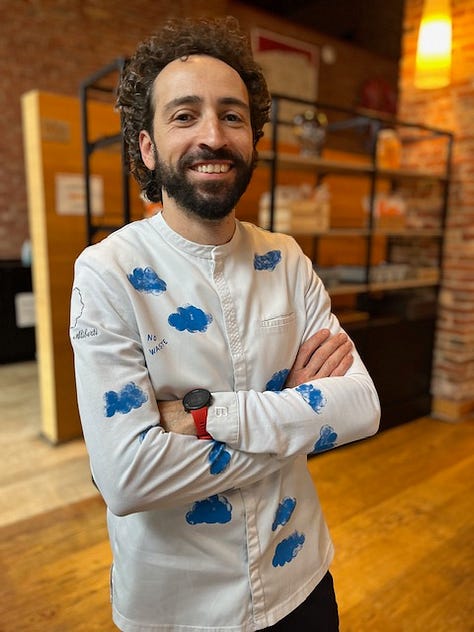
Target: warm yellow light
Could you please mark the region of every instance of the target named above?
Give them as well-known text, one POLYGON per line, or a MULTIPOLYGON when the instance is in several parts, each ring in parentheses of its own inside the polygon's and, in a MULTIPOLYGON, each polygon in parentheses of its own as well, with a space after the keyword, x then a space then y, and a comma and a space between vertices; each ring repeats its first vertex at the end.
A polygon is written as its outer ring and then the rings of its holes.
POLYGON ((451 43, 452 37, 451 14, 449 0, 425 0, 418 38, 416 57, 415 84, 416 88, 428 89, 444 87, 450 83, 451 59, 451 43))

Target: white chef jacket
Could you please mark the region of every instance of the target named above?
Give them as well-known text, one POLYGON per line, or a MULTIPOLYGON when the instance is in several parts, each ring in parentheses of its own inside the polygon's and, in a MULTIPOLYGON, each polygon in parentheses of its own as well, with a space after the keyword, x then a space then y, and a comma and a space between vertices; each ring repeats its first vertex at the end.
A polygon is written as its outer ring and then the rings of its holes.
POLYGON ((77 260, 71 306, 70 336, 74 351, 79 408, 93 476, 105 500, 113 562, 111 588, 114 621, 122 631, 199 632, 252 632, 274 624, 303 602, 326 573, 333 557, 333 548, 314 485, 306 465, 307 455, 365 437, 377 431, 380 404, 373 384, 358 354, 345 377, 324 378, 290 389, 282 389, 301 343, 323 327, 336 333, 342 329, 331 311, 329 298, 311 263, 290 236, 267 232, 251 224, 237 221, 234 235, 228 243, 218 246, 194 244, 173 231, 160 214, 128 225, 83 252, 77 260), (187 391, 197 387, 207 388, 214 395, 206 423, 213 441, 162 431, 156 400, 181 399, 187 391))

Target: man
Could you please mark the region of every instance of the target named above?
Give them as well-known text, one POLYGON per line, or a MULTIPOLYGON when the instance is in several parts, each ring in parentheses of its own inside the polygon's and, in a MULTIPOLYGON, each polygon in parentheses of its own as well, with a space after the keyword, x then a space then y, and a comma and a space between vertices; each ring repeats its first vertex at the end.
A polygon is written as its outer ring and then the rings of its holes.
POLYGON ((255 147, 269 114, 269 97, 265 82, 234 19, 173 21, 137 49, 121 80, 118 97, 133 172, 150 201, 162 201, 162 211, 154 217, 130 224, 83 252, 76 264, 72 306, 71 338, 74 349, 79 407, 94 479, 106 502, 113 563, 111 586, 114 622, 123 631, 249 632, 262 629, 328 631, 338 630, 337 606, 329 570, 334 551, 307 466, 307 454, 372 435, 378 428, 379 405, 374 386, 355 349, 330 310, 328 294, 294 240, 235 220, 234 207, 250 181, 256 158, 255 147))

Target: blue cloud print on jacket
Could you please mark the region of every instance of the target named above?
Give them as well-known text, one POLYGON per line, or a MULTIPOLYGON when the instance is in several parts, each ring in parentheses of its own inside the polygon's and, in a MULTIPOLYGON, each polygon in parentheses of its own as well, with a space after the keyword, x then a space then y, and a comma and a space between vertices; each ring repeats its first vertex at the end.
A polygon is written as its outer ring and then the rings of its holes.
POLYGON ((231 521, 232 507, 227 498, 221 495, 213 495, 206 499, 194 503, 192 508, 186 515, 186 520, 189 524, 193 525, 205 523, 210 524, 214 524, 219 523, 223 524, 231 521))
POLYGON ((327 402, 324 396, 320 390, 316 388, 311 384, 304 383, 299 386, 298 385, 295 389, 311 407, 318 414, 324 406, 325 406, 327 402))
POLYGON ((320 435, 319 439, 315 443, 313 451, 316 452, 322 452, 334 448, 338 436, 336 432, 332 427, 328 425, 323 425, 320 430, 320 435))
POLYGON ((148 267, 143 268, 137 267, 127 277, 132 285, 137 291, 145 293, 159 294, 167 290, 166 282, 159 278, 156 272, 152 268, 148 267))
POLYGON ((216 475, 222 473, 226 469, 230 462, 231 456, 224 443, 215 441, 209 454, 210 470, 211 475, 216 475))
POLYGON ((275 531, 279 525, 284 525, 288 523, 295 508, 296 504, 296 499, 289 497, 285 497, 279 504, 278 508, 276 512, 274 521, 272 525, 272 531, 275 531))
POLYGON ((200 332, 205 332, 213 319, 211 315, 206 313, 198 307, 191 305, 183 307, 178 307, 176 312, 171 314, 168 318, 168 324, 179 331, 187 331, 191 333, 200 332))
POLYGON ((288 537, 280 542, 276 547, 272 563, 273 567, 283 566, 287 563, 291 562, 296 556, 302 548, 306 537, 296 531, 288 537))
POLYGON ((105 400, 105 413, 107 417, 111 417, 117 413, 128 414, 132 409, 136 409, 142 406, 148 399, 146 395, 135 383, 131 382, 123 387, 119 392, 113 391, 106 392, 104 396, 105 400))
POLYGON ((277 372, 275 372, 265 386, 265 390, 269 391, 273 391, 277 392, 283 389, 284 385, 289 373, 289 369, 284 369, 277 372))
POLYGON ((273 250, 261 255, 255 254, 254 259, 254 270, 274 270, 280 262, 282 258, 281 251, 277 250, 273 250))

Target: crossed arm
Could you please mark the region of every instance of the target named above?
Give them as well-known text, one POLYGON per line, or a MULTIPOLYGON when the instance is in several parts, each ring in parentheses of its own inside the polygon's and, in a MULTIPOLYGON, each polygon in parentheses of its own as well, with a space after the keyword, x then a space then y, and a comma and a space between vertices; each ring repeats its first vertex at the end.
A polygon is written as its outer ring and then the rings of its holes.
MULTIPOLYGON (((332 336, 328 329, 322 329, 314 334, 302 344, 285 383, 285 388, 293 388, 299 385, 312 380, 327 377, 334 377, 343 376, 351 366, 353 361, 352 349, 353 345, 346 333, 342 332, 332 336)), ((191 415, 185 412, 181 400, 159 401, 158 406, 160 414, 160 424, 165 431, 181 434, 196 435, 196 429, 191 415)))

